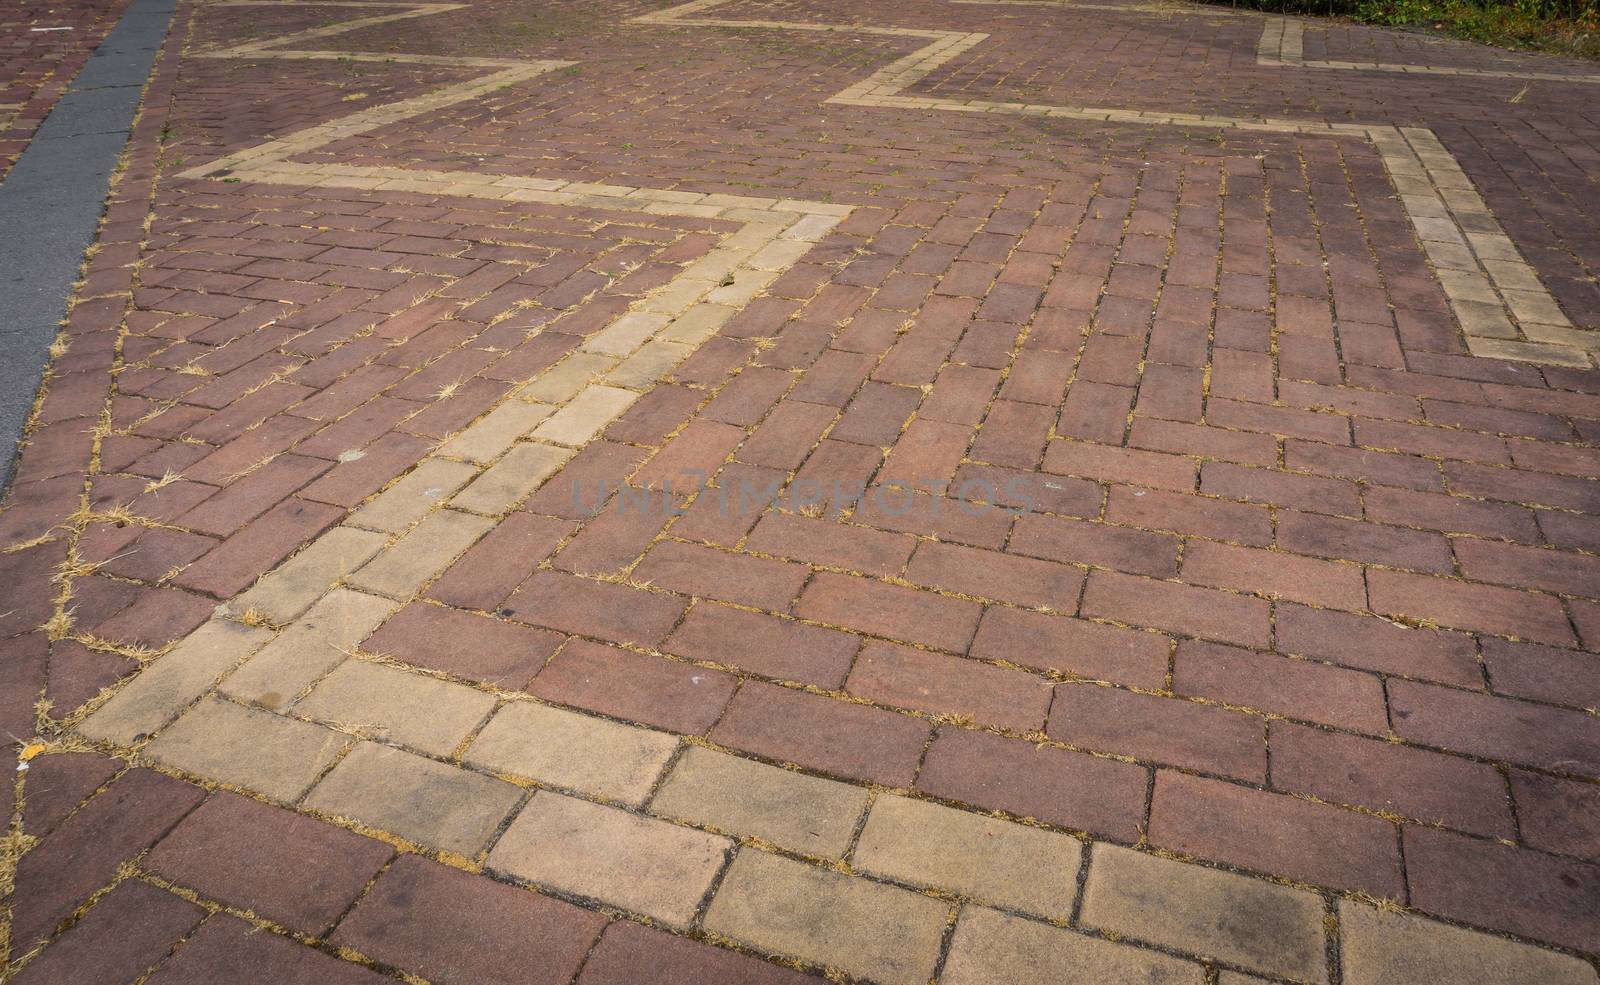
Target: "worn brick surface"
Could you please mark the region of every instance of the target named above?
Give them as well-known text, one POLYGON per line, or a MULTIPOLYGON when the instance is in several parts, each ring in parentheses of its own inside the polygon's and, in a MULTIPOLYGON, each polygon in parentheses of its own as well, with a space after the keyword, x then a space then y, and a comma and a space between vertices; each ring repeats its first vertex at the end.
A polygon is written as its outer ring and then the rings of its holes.
POLYGON ((830 773, 895 786, 909 784, 931 728, 925 723, 884 710, 828 700, 822 697, 752 682, 741 689, 711 736, 719 742, 771 758, 782 759, 830 773))
POLYGON ((1101 844, 1094 849, 1085 886, 1082 919, 1087 926, 1110 930, 1236 964, 1253 970, 1316 982, 1326 981, 1321 900, 1308 893, 1216 870, 1187 868, 1182 863, 1101 844))
POLYGON ((1194 856, 1218 860, 1256 870, 1279 873, 1307 882, 1358 890, 1382 897, 1398 897, 1401 891, 1400 862, 1393 823, 1303 800, 1266 793, 1223 781, 1158 770, 1151 810, 1150 841, 1156 846, 1194 856))
POLYGON ((928 652, 879 641, 870 641, 861 651, 845 685, 849 692, 887 705, 910 708, 938 714, 958 715, 979 724, 999 726, 1026 733, 1043 725, 1051 693, 1048 683, 1029 674, 958 657, 928 652))
POLYGON ((791 850, 826 857, 842 857, 856 833, 857 823, 867 803, 867 793, 861 788, 701 748, 689 746, 651 802, 652 812, 669 817, 677 817, 741 835, 752 835, 791 850))
POLYGON ((197 926, 206 913, 199 906, 136 880, 121 884, 101 899, 66 934, 10 980, 36 985, 76 983, 109 983, 135 980, 164 957, 169 949, 197 926))
POLYGON ((1504 780, 1498 771, 1486 764, 1378 740, 1357 737, 1284 721, 1269 724, 1272 784, 1285 791, 1309 794, 1333 803, 1356 805, 1488 836, 1509 837, 1510 819, 1504 780))
POLYGON ((875 801, 851 860, 858 869, 909 884, 941 889, 1059 920, 1069 915, 1076 892, 1082 844, 1071 837, 903 797, 885 796, 875 801))
POLYGON ((1091 750, 1123 749, 1140 758, 1247 779, 1264 779, 1266 767, 1265 723, 1249 715, 1214 705, 1168 700, 1155 696, 1090 685, 1068 685, 1058 688, 1048 728, 1051 737, 1091 750))
MULTIPOLYGON (((1392 968, 1412 933, 1325 929, 1313 897, 1259 877, 1380 895, 1463 926, 1593 953, 1594 810, 1600 407, 1594 352, 1593 66, 1366 28, 1238 11, 999 3, 523 4, 481 0, 455 9, 183 6, 145 101, 0 514, 0 724, 19 741, 73 730, 105 753, 225 784, 327 816, 480 861, 526 796, 637 820, 649 838, 721 845, 704 867, 630 884, 609 845, 576 836, 508 893, 570 900, 542 916, 510 903, 435 931, 400 916, 362 962, 214 915, 150 980, 425 979, 796 980, 770 959, 876 980, 1027 980, 1064 963, 1099 975, 1191 981, 1199 959, 1302 981, 1392 968), (1023 892, 1032 873, 977 849, 966 872, 875 839, 893 881, 1051 911, 1069 925, 1032 924, 759 851, 849 859, 864 798, 930 797, 952 828, 1003 823, 1199 856, 1200 866, 1138 854, 1154 876, 1092 844, 1082 911, 1023 892), (511 965, 498 916, 549 935, 548 964, 511 965), (602 906, 669 913, 676 934, 595 917, 602 906), (330 630, 325 617, 363 585, 384 608, 330 630), (911 904, 888 931, 875 898, 911 904), (724 837, 747 840, 723 884, 724 837)), ((52 774, 53 746, 24 773, 18 889, 10 903, 13 957, 179 820, 115 800, 135 773, 52 774)), ((263 807, 267 820, 188 840, 183 867, 202 901, 319 925, 367 864, 263 807), (291 901, 265 863, 288 838, 339 885, 291 901)), ((0 160, 15 154, 115 11, 60 4, 0 15, 0 160)), ((451 874, 363 896, 373 925, 481 877, 451 874)), ((1462 955, 1494 950, 1460 927, 1462 955)))
POLYGON ((577 639, 570 641, 527 689, 542 698, 686 733, 703 733, 716 722, 738 684, 729 674, 577 639))
POLYGON ((702 601, 694 606, 663 646, 666 651, 695 659, 733 667, 767 677, 834 688, 842 684, 861 643, 858 637, 847 633, 702 601))
POLYGON ((260 931, 243 920, 227 914, 218 914, 211 917, 186 941, 181 949, 147 980, 165 985, 189 985, 226 980, 243 980, 253 977, 294 985, 312 985, 319 981, 337 985, 375 985, 386 980, 382 975, 362 965, 337 959, 319 950, 302 946, 290 938, 260 931))
POLYGON ((942 728, 930 747, 917 781, 918 788, 938 797, 1121 839, 1136 840, 1143 813, 1149 773, 1140 767, 1033 742, 960 729, 942 728))
POLYGON ((1600 795, 1592 784, 1543 776, 1518 771, 1512 773, 1512 789, 1519 811, 1519 821, 1527 844, 1595 861, 1600 858, 1600 813, 1595 810, 1600 795))
POLYGON ((412 854, 395 860, 339 926, 331 940, 391 966, 405 967, 439 982, 553 983, 568 982, 604 924, 603 917, 563 902, 531 894, 434 863, 412 854))
POLYGON ((1600 877, 1598 866, 1444 832, 1418 828, 1405 829, 1408 885, 1412 897, 1423 910, 1478 925, 1500 926, 1524 936, 1591 952, 1595 949, 1597 932, 1591 905, 1600 877))
POLYGON ((560 643, 560 635, 457 610, 414 603, 396 613, 361 645, 369 652, 388 656, 403 662, 509 688, 522 687, 537 674, 560 643))
POLYGON ((916 893, 855 878, 774 855, 746 850, 737 855, 705 920, 709 929, 766 949, 845 969, 852 973, 887 982, 912 983, 927 979, 936 961, 947 913, 947 905, 916 893))
POLYGON ((1380 679, 1370 675, 1313 663, 1196 641, 1181 642, 1174 661, 1173 688, 1178 693, 1204 697, 1225 704, 1327 724, 1370 734, 1381 734, 1388 727, 1380 679))
POLYGON ((231 793, 219 792, 193 812, 145 858, 144 868, 177 885, 254 912, 281 925, 312 935, 321 934, 339 918, 393 853, 388 846, 231 793), (238 834, 249 831, 249 841, 236 842, 238 834))
POLYGON ((580 897, 597 900, 651 917, 666 926, 681 927, 689 923, 724 862, 728 839, 659 821, 640 817, 615 809, 546 792, 535 795, 489 855, 489 865, 498 871, 580 897))
POLYGON ((1144 981, 1166 985, 1196 985, 1204 980, 1204 967, 1149 950, 1119 945, 1105 939, 1056 928, 992 910, 969 906, 962 909, 941 981, 956 983, 1010 982, 1019 985, 1037 985, 1060 980, 1064 969, 1082 981, 1144 981))
POLYGON ((820 980, 750 955, 724 950, 627 921, 617 921, 608 926, 595 949, 591 953, 578 980, 585 985, 630 985, 637 980, 640 968, 648 968, 652 981, 665 985, 802 985, 820 980))
POLYGON ((117 760, 94 753, 64 753, 31 759, 25 778, 25 798, 22 809, 22 826, 24 831, 35 836, 45 835, 118 774, 123 765, 117 760))
POLYGON ((391 832, 423 844, 469 856, 477 853, 522 797, 518 788, 487 776, 451 769, 437 762, 371 742, 361 742, 320 781, 306 799, 306 806, 325 814, 353 819, 374 828, 391 832))
POLYGON ((120 862, 155 843, 202 799, 203 792, 174 779, 141 769, 128 772, 60 826, 18 862, 12 895, 11 946, 28 946, 47 935, 93 892, 111 881, 120 862))

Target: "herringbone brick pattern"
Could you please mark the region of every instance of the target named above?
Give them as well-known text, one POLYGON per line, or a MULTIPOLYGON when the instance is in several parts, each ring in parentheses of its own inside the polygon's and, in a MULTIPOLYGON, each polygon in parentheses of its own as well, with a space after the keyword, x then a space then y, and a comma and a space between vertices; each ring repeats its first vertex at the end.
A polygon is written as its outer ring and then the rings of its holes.
POLYGON ((4 898, 15 980, 288 980, 874 982, 1167 981, 1595 981, 1600 677, 1600 377, 1594 369, 1593 119, 1584 67, 1308 24, 1303 59, 1491 69, 1506 75, 1389 74, 1258 62, 1264 19, 1196 8, 698 2, 687 5, 393 5, 397 18, 342 30, 373 10, 228 4, 187 8, 169 43, 0 519, 6 728, 26 741, 4 898), (486 71, 530 71, 480 92, 486 71))

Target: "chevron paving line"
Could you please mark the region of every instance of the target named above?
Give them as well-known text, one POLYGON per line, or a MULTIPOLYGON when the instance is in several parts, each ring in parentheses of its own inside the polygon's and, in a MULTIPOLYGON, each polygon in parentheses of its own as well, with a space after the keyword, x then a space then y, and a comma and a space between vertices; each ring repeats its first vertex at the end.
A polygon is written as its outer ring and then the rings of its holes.
POLYGON ((1079 3, 1072 0, 945 0, 950 3, 964 5, 1045 7, 1078 11, 1102 11, 1165 15, 1188 14, 1209 17, 1263 17, 1263 29, 1257 47, 1257 64, 1269 67, 1287 67, 1351 71, 1370 71, 1417 75, 1437 75, 1563 82, 1581 84, 1600 84, 1600 74, 1531 72, 1511 69, 1486 69, 1394 63, 1304 59, 1303 48, 1306 22, 1295 18, 1215 7, 1203 3, 1165 2, 1120 4, 1087 2, 1079 3))
POLYGON ((1143 3, 1112 3, 1078 2, 1074 0, 943 0, 950 4, 981 6, 1018 6, 1064 8, 1074 11, 1084 10, 1174 15, 1189 14, 1223 17, 1237 17, 1260 16, 1254 12, 1213 6, 1188 0, 1155 0, 1143 3))
MULTIPOLYGON (((494 73, 411 98, 370 108, 189 168, 179 179, 230 178, 243 182, 410 192, 736 221, 741 228, 543 372, 523 383, 482 419, 418 463, 417 469, 259 581, 177 645, 172 657, 137 675, 79 726, 85 735, 130 748, 145 741, 211 688, 217 673, 175 681, 190 654, 245 628, 232 619, 253 610, 283 628, 280 633, 261 633, 241 658, 262 649, 267 658, 247 674, 283 696, 293 697, 307 665, 276 663, 270 641, 345 632, 371 614, 396 609, 382 598, 345 591, 334 619, 314 627, 305 620, 314 603, 364 564, 383 565, 388 543, 429 514, 467 525, 502 515, 555 474, 588 439, 614 420, 849 214, 851 206, 809 201, 686 192, 477 173, 291 162, 288 158, 419 115, 463 102, 574 63, 394 54, 373 55, 286 47, 359 29, 463 9, 459 3, 414 3, 400 10, 198 54, 210 58, 349 59, 495 69, 494 73), (416 479, 432 496, 419 501, 416 479), (524 422, 522 429, 505 429, 507 419, 524 422)), ((382 7, 388 4, 348 0, 308 3, 291 0, 223 0, 217 7, 304 6, 382 7)))
POLYGON ((696 0, 676 7, 635 18, 633 22, 669 26, 818 31, 842 31, 926 40, 926 44, 826 100, 830 103, 869 107, 1005 114, 1148 125, 1167 125, 1365 139, 1376 148, 1463 330, 1469 351, 1480 356, 1587 368, 1600 348, 1600 333, 1576 328, 1504 231, 1453 156, 1430 129, 1376 124, 1347 124, 1265 117, 1239 117, 904 95, 908 89, 936 70, 989 38, 985 33, 782 21, 722 19, 704 15, 732 0, 696 0))
MULTIPOLYGON (((1268 17, 1257 50, 1259 65, 1353 71, 1372 71, 1416 75, 1437 75, 1494 78, 1591 84, 1600 83, 1600 74, 1567 74, 1441 66, 1430 66, 1413 64, 1304 59, 1303 52, 1305 21, 1286 17, 1268 17)), ((985 2, 985 0, 954 0, 954 2, 985 2)))
MULTIPOLYGON (((414 3, 398 11, 200 53, 208 58, 365 59, 491 69, 493 73, 420 96, 359 111, 188 169, 180 178, 231 177, 247 182, 403 191, 738 220, 745 228, 507 399, 543 409, 526 434, 506 434, 488 455, 479 441, 443 445, 411 474, 447 476, 446 493, 425 505, 467 514, 498 516, 554 474, 575 451, 571 440, 542 440, 540 427, 575 406, 596 434, 848 214, 847 206, 459 172, 292 162, 291 157, 538 76, 571 62, 351 53, 287 47, 371 26, 463 9, 459 3, 414 3), (477 446, 471 459, 455 452, 469 443, 477 446)), ((1442 145, 1427 130, 1260 118, 1239 118, 907 96, 904 91, 950 60, 988 39, 986 34, 940 30, 717 19, 702 15, 730 0, 695 0, 633 21, 664 26, 857 32, 922 40, 926 44, 828 99, 831 103, 872 107, 1014 114, 1104 122, 1203 127, 1364 138, 1376 145, 1468 335, 1471 351, 1485 355, 1587 365, 1580 345, 1592 342, 1570 326, 1442 145)), ((251 608, 264 614, 290 638, 302 631, 305 612, 338 582, 380 553, 419 516, 397 526, 372 523, 387 492, 235 599, 177 648, 179 653, 237 623, 231 621, 251 608)), ((146 670, 86 718, 83 732, 127 747, 160 730, 214 684, 214 674, 189 682, 190 694, 146 670), (152 686, 178 700, 149 701, 152 686)), ((225 0, 215 6, 297 6, 299 0, 225 0)), ((278 680, 273 689, 290 696, 300 689, 278 680)), ((372 8, 383 4, 342 0, 337 6, 372 8)), ((268 633, 249 652, 266 647, 268 633)))

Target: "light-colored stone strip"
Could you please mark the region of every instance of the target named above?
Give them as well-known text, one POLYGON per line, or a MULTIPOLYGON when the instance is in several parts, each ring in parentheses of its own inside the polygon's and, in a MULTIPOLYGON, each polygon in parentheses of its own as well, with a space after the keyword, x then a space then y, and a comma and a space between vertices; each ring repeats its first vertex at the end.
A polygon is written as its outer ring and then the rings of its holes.
POLYGON ((678 747, 679 739, 668 733, 624 724, 544 704, 523 701, 506 705, 474 740, 461 759, 469 765, 548 786, 633 806, 643 805, 678 747))
POLYGON ((788 851, 828 859, 844 859, 869 800, 867 788, 792 771, 699 746, 688 747, 650 804, 651 813, 746 837, 757 838, 788 851))
POLYGON ((1083 852, 1082 842, 1070 836, 907 797, 885 794, 877 798, 851 858, 856 870, 919 888, 938 889, 1048 919, 1065 920, 1072 915, 1083 852))
POLYGON ((1217 960, 1252 971, 1313 983, 1328 982, 1324 901, 1316 894, 1232 873, 1207 868, 1103 843, 1093 846, 1079 919, 1083 926, 1217 960))
MULTIPOLYGON (((1322 897, 1310 891, 1102 843, 1089 849, 1069 835, 927 801, 880 792, 849 856, 839 856, 871 794, 865 787, 786 770, 694 745, 678 758, 645 815, 579 797, 638 805, 681 741, 670 734, 527 701, 505 706, 463 757, 480 768, 571 792, 539 792, 487 854, 488 868, 533 885, 683 928, 697 926, 769 953, 882 981, 927 982, 952 912, 961 913, 943 983, 1056 983, 1064 960, 1095 982, 1144 973, 1164 982, 1204 982, 1203 960, 1305 982, 1326 982, 1329 934, 1344 957, 1347 982, 1387 981, 1386 975, 1481 962, 1504 979, 1594 985, 1594 970, 1582 961, 1544 949, 1343 900, 1337 927, 1329 927, 1322 897), (736 844, 727 835, 745 840, 702 917, 698 909, 736 844), (764 844, 846 862, 817 865, 768 853, 764 844), (1175 958, 1117 941, 1159 946, 1175 958), (1072 920, 1085 864, 1080 917, 1072 920)), ((516 787, 476 772, 366 741, 338 760, 353 738, 326 728, 209 698, 148 749, 154 761, 305 807, 469 859, 481 853, 521 799, 516 787)), ((482 715, 488 696, 420 675, 352 660, 296 710, 359 720, 390 741, 443 749, 482 715), (346 690, 346 700, 311 705, 329 687, 346 690), (440 688, 474 693, 476 704, 463 704, 440 688), (407 711, 421 722, 394 724, 407 711)))
MULTIPOLYGON (((818 30, 847 29, 879 35, 923 38, 931 42, 827 100, 845 104, 971 112, 999 112, 1109 122, 1227 128, 1253 131, 1362 136, 1376 145, 1475 355, 1587 367, 1600 344, 1596 333, 1574 328, 1495 220, 1451 156, 1430 131, 1311 121, 909 97, 900 94, 942 65, 988 38, 982 33, 722 19, 699 16, 728 0, 698 0, 637 18, 635 22, 697 26, 818 30)), ((394 168, 294 164, 286 158, 567 65, 553 61, 520 66, 408 100, 372 108, 185 172, 191 178, 225 169, 241 179, 268 183, 363 187, 603 208, 644 207, 654 213, 723 218, 750 218, 749 210, 781 211, 806 204, 547 180, 394 168)), ((688 354, 670 345, 636 346, 631 364, 611 367, 615 383, 639 385, 688 354)), ((1272 18, 1264 30, 1261 49, 1295 59, 1304 23, 1290 18, 1272 18)), ((456 9, 451 4, 417 4, 402 12, 315 29, 319 38, 343 32, 353 24, 381 23, 456 9)), ((303 33, 211 53, 217 57, 255 54, 303 37, 303 33)), ((751 295, 771 279, 753 271, 737 287, 751 295)), ((284 58, 334 54, 278 51, 284 58)), ((455 63, 487 67, 489 60, 466 60, 455 63)), ((278 0, 235 0, 241 4, 282 3, 278 0)))
MULTIPOLYGON (((336 184, 344 187, 363 188, 379 187, 384 181, 409 176, 414 180, 423 181, 443 173, 414 173, 392 168, 393 174, 373 185, 359 180, 368 176, 361 169, 342 167, 336 172, 326 168, 287 164, 285 159, 354 135, 366 133, 430 111, 483 95, 573 63, 558 61, 542 61, 502 70, 484 77, 448 86, 427 94, 362 110, 226 156, 223 160, 205 163, 179 173, 179 178, 200 178, 224 173, 244 180, 299 184, 336 184), (320 179, 307 182, 306 176, 320 179)), ((470 173, 453 174, 451 184, 470 183, 470 173)), ((305 55, 298 52, 278 52, 277 57, 298 58, 305 55)), ((435 180, 429 184, 437 188, 441 183, 435 180)))
POLYGON ((488 718, 497 703, 496 697, 478 689, 366 660, 352 659, 343 662, 292 708, 292 714, 318 721, 336 723, 361 735, 418 750, 433 757, 448 758, 471 733, 488 718))
POLYGON ((639 18, 635 22, 689 26, 814 30, 825 28, 889 36, 928 38, 930 43, 893 62, 829 98, 826 102, 870 107, 1009 114, 1147 125, 1168 125, 1278 133, 1357 137, 1371 141, 1400 193, 1403 206, 1433 264, 1473 354, 1587 368, 1600 350, 1600 334, 1571 327, 1556 301, 1499 226, 1455 160, 1429 129, 1260 117, 1240 117, 902 95, 905 89, 987 38, 987 34, 767 21, 740 21, 697 16, 730 0, 696 0, 639 18))
MULTIPOLYGON (((605 342, 578 350, 520 387, 479 423, 422 460, 417 467, 230 602, 205 626, 125 685, 122 693, 88 715, 82 734, 127 747, 166 731, 145 749, 164 764, 294 801, 348 742, 323 727, 205 697, 221 677, 220 693, 262 708, 287 708, 332 671, 297 711, 326 717, 343 705, 356 720, 339 724, 400 737, 397 726, 371 721, 374 704, 339 699, 339 668, 357 644, 491 524, 556 472, 573 454, 693 351, 777 275, 794 264, 850 211, 848 205, 453 172, 299 164, 286 160, 334 141, 474 98, 568 63, 547 61, 522 64, 420 96, 359 111, 191 169, 180 177, 201 178, 222 171, 246 181, 398 190, 735 221, 742 227, 593 337, 605 342), (317 745, 317 769, 274 779, 249 757, 252 736, 293 751, 317 745), (229 621, 265 619, 283 627, 276 635, 229 621)), ((360 784, 383 773, 365 765, 376 753, 341 764, 327 779, 337 790, 317 804, 379 826, 399 808, 360 784)), ((404 10, 207 53, 212 57, 343 57, 342 53, 284 51, 282 45, 458 8, 451 4, 407 4, 404 10)), ((475 835, 437 819, 403 836, 449 832, 447 850, 464 850, 475 835)), ((390 678, 383 707, 392 711, 426 703, 427 697, 390 678)), ((546 762, 531 779, 578 781, 546 762)), ((641 799, 649 789, 622 790, 614 784, 594 794, 641 799)), ((482 60, 459 60, 451 64, 492 68, 482 60)), ((239 6, 268 5, 258 0, 239 0, 239 6)), ((518 763, 494 763, 514 773, 518 763)))
POLYGON ((143 669, 78 727, 79 733, 90 739, 120 746, 134 746, 175 719, 188 706, 246 658, 273 637, 270 630, 214 619, 193 632, 170 652, 143 669))
POLYGON ((390 8, 393 12, 352 19, 282 35, 198 53, 204 57, 246 57, 265 50, 308 41, 318 40, 361 29, 465 8, 466 4, 443 2, 411 2, 393 3, 383 0, 321 0, 314 4, 301 0, 218 0, 207 6, 218 7, 311 7, 390 8))
POLYGON ((279 626, 295 621, 335 583, 358 568, 381 550, 387 540, 385 534, 344 525, 329 531, 258 580, 254 586, 232 599, 231 610, 245 620, 257 615, 279 626))
POLYGON ((142 755, 146 760, 251 791, 283 803, 295 803, 340 756, 353 740, 346 734, 321 726, 296 720, 261 709, 248 708, 211 695, 200 701, 144 748, 142 755))
POLYGON ((536 794, 497 843, 486 861, 490 869, 542 886, 629 910, 671 927, 686 928, 695 922, 700 905, 718 876, 734 843, 725 837, 542 790, 536 794))
POLYGON ((1257 45, 1257 63, 1263 65, 1298 65, 1300 60, 1301 35, 1303 24, 1284 17, 1266 17, 1257 45), (1289 46, 1288 34, 1292 26, 1295 34, 1292 50, 1289 46))
POLYGON ((1288 67, 1346 71, 1368 71, 1401 74, 1492 78, 1589 84, 1600 83, 1600 74, 1538 72, 1513 69, 1493 69, 1343 60, 1305 60, 1303 53, 1306 22, 1298 18, 1229 9, 1203 4, 1175 2, 1136 3, 1078 3, 1071 0, 944 0, 951 4, 994 6, 1035 6, 1065 10, 1164 15, 1185 14, 1209 17, 1263 17, 1263 29, 1257 43, 1257 64, 1266 67, 1288 67))
MULTIPOLYGON (((1103 983, 1148 983, 1152 985, 1203 985, 1210 980, 1204 965, 1144 948, 1124 945, 1100 937, 1033 921, 1020 916, 969 905, 962 908, 940 980, 943 985, 1099 985, 1103 983)), ((1224 974, 1217 980, 1220 985, 1256 985, 1260 981, 1224 974)))
POLYGON ((1308 60, 1303 57, 1305 22, 1299 19, 1284 17, 1269 17, 1258 45, 1258 64, 1265 66, 1278 66, 1347 71, 1370 71, 1414 75, 1431 75, 1494 78, 1586 84, 1600 83, 1600 75, 1533 72, 1511 69, 1493 69, 1337 60, 1308 60))
POLYGON ((1348 985, 1379 985, 1390 982, 1445 983, 1461 982, 1494 983, 1539 983, 1543 985, 1592 985, 1596 980, 1596 969, 1579 959, 1497 937, 1456 928, 1411 914, 1385 911, 1348 899, 1339 903, 1340 952, 1344 983, 1348 985))
POLYGON ((1402 203, 1430 259, 1474 354, 1578 366, 1589 366, 1589 358, 1600 349, 1600 333, 1575 328, 1499 224, 1458 163, 1431 130, 1420 128, 1375 128, 1371 137, 1401 194, 1402 203))
MULTIPOLYGON (((746 224, 756 235, 734 235, 617 321, 655 309, 654 334, 636 333, 635 354, 667 338, 678 347, 671 357, 619 387, 610 373, 634 357, 577 351, 517 389, 500 408, 527 395, 554 399, 555 413, 490 412, 498 427, 495 444, 509 446, 497 457, 486 452, 481 432, 475 435, 465 462, 452 459, 449 441, 415 468, 232 601, 200 632, 222 635, 212 624, 254 613, 287 625, 271 642, 252 639, 256 652, 220 686, 230 697, 271 708, 283 707, 344 660, 351 650, 405 600, 493 524, 481 517, 501 516, 555 474, 575 450, 623 413, 634 399, 708 338, 734 309, 703 299, 719 288, 718 272, 757 271, 748 263, 778 241, 810 245, 837 223, 837 206, 809 214, 799 202, 758 212, 763 221, 746 224), (344 581, 371 594, 334 587, 344 581)), ((131 739, 123 702, 91 712, 83 731, 113 741, 131 739)), ((175 668, 166 674, 184 683, 184 690, 167 695, 168 703, 186 707, 207 691, 217 675, 175 668)), ((191 662, 187 642, 170 655, 191 662)), ((610 347, 624 349, 613 332, 610 347)), ((136 734, 155 732, 164 720, 136 734)))
POLYGON ((371 633, 400 606, 388 599, 340 588, 327 593, 304 615, 259 649, 220 685, 221 694, 273 710, 287 706, 307 687, 345 660, 351 650, 371 633))
MULTIPOLYGON (((850 211, 848 206, 771 198, 702 194, 523 177, 290 162, 287 158, 533 77, 568 62, 543 61, 518 66, 420 96, 366 109, 190 169, 180 177, 198 178, 224 171, 244 181, 397 190, 739 221, 744 227, 594 337, 605 342, 570 355, 521 388, 470 430, 450 440, 403 477, 219 611, 218 620, 258 613, 286 628, 222 686, 234 698, 272 707, 283 706, 338 664, 397 604, 379 598, 363 604, 370 618, 307 609, 340 581, 394 599, 406 599, 490 525, 479 516, 499 516, 536 490, 582 446, 685 358, 770 280, 794 263, 850 211), (439 511, 447 503, 465 512, 439 511)), ((408 4, 404 10, 206 53, 212 57, 255 57, 282 45, 459 8, 451 4, 408 4)), ((85 730, 126 742, 131 726, 111 722, 120 705, 85 730)), ((212 679, 198 676, 169 700, 187 706, 201 695, 212 679)), ((342 590, 328 598, 343 607, 372 596, 342 590)), ((323 57, 342 53, 274 50, 275 57, 323 57)), ((229 6, 283 5, 255 0, 235 0, 229 6)), ((484 68, 485 60, 462 60, 453 63, 484 68)))
POLYGON ((469 858, 479 855, 525 795, 516 785, 374 742, 360 742, 311 791, 303 803, 308 809, 395 834, 410 841, 469 858))
POLYGON ((951 913, 949 902, 761 851, 740 850, 703 918, 708 930, 759 949, 838 969, 859 978, 888 985, 923 985, 932 978, 951 913))
POLYGON ((1251 12, 1242 11, 1179 0, 1158 0, 1148 3, 1107 3, 1077 2, 1073 0, 944 0, 949 3, 961 5, 1046 7, 1079 11, 1125 12, 1143 14, 1190 14, 1225 17, 1250 16, 1251 12))

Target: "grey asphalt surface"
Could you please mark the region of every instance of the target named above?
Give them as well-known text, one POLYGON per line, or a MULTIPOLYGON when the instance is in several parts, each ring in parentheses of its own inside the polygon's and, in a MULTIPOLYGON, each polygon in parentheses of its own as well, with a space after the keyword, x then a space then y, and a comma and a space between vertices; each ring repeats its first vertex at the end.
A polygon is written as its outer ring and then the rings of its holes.
POLYGON ((131 0, 123 16, 85 64, 0 185, 0 491, 10 483, 17 447, 53 343, 103 210, 111 174, 126 143, 141 96, 175 9, 174 0, 131 0))

